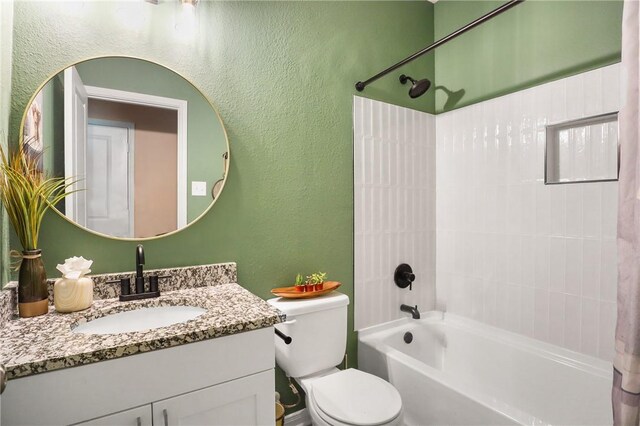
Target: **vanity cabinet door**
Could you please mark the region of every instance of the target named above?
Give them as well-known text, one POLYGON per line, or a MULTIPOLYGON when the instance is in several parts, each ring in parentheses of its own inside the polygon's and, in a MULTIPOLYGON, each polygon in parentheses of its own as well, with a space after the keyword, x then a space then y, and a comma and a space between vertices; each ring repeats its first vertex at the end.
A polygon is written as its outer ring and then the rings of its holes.
POLYGON ((206 388, 161 401, 153 404, 153 418, 155 426, 184 426, 195 425, 224 426, 274 425, 274 370, 267 371, 206 388))
POLYGON ((146 405, 140 407, 105 416, 92 420, 75 424, 72 426, 148 426, 152 426, 152 405, 146 405))

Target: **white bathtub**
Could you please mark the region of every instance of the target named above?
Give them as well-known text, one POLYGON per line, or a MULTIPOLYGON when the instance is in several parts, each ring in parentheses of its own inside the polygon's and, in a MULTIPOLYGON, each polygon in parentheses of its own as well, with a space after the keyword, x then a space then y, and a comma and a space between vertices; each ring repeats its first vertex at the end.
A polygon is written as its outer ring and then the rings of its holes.
POLYGON ((389 380, 401 392, 407 425, 477 425, 519 424, 536 425, 554 424, 561 425, 603 425, 612 423, 610 396, 612 377, 612 367, 610 363, 447 313, 431 312, 422 315, 422 320, 404 319, 359 331, 358 363, 360 369, 389 380), (403 337, 406 332, 412 332, 413 340, 410 344, 405 343, 403 337))

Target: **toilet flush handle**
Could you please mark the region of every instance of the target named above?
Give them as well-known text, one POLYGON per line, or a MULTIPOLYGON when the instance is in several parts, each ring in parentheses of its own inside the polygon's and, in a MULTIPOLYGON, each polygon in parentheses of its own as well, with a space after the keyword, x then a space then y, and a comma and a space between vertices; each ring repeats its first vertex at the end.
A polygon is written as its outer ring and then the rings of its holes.
MULTIPOLYGON (((283 340, 285 344, 289 345, 292 341, 291 337, 285 334, 274 326, 274 328, 275 334, 283 340)), ((297 321, 295 319, 281 323, 283 325, 288 325, 293 324, 297 321)))
POLYGON ((286 335, 282 332, 276 328, 274 328, 275 334, 283 340, 285 344, 289 345, 292 341, 292 339, 290 336, 286 335))

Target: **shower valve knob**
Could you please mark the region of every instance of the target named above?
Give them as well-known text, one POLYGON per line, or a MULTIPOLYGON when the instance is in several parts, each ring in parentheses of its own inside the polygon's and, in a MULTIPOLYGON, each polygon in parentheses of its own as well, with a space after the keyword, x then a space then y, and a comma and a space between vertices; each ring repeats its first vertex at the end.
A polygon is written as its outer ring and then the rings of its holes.
POLYGON ((412 290, 412 284, 415 279, 415 275, 410 265, 402 263, 398 266, 395 271, 394 276, 394 281, 397 286, 401 288, 409 287, 410 290, 412 290))

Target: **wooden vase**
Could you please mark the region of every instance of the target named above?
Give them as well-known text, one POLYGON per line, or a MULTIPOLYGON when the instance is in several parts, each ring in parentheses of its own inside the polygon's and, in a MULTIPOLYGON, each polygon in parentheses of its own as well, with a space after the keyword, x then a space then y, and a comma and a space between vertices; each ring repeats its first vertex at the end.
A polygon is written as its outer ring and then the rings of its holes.
POLYGON ((94 284, 91 278, 87 277, 83 277, 76 279, 59 278, 54 282, 54 304, 56 311, 63 313, 74 312, 86 309, 90 307, 93 301, 93 294, 94 284))

